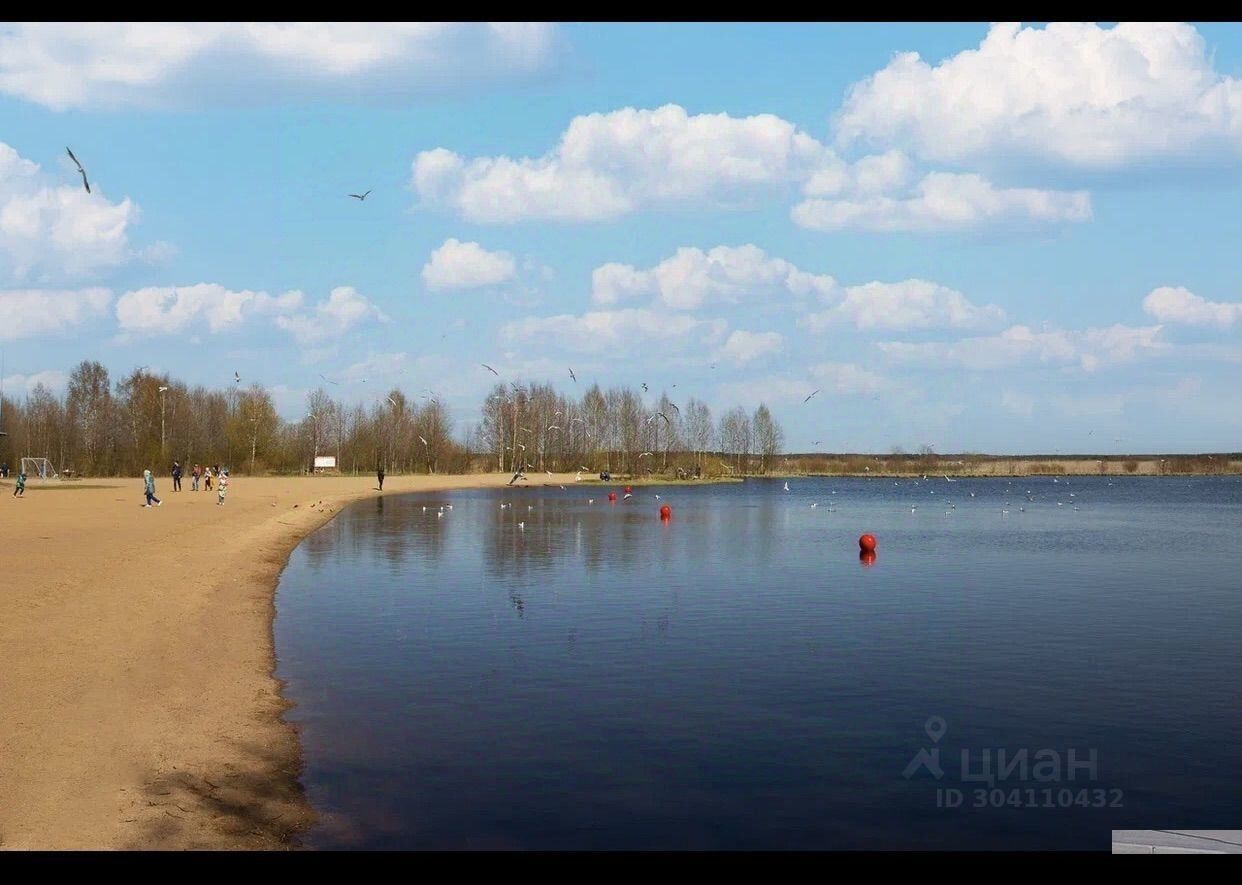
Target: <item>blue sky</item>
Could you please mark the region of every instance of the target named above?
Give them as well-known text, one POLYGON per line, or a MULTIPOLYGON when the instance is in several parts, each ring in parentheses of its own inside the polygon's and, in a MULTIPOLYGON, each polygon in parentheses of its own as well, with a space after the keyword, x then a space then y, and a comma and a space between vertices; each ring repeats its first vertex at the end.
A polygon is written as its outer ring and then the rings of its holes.
POLYGON ((789 450, 915 450, 1015 452, 1238 450, 1242 435, 1242 25, 797 25, 275 26, 105 25, 0 25, 0 336, 10 397, 41 381, 57 389, 78 359, 97 358, 118 374, 144 364, 190 382, 226 386, 235 371, 270 388, 286 417, 303 415, 306 393, 330 377, 329 392, 355 402, 374 400, 391 385, 442 392, 460 424, 475 419, 494 365, 506 379, 590 383, 644 383, 679 400, 698 395, 716 408, 767 401, 785 427, 789 450), (86 167, 94 192, 87 196, 63 148, 68 144, 86 167))

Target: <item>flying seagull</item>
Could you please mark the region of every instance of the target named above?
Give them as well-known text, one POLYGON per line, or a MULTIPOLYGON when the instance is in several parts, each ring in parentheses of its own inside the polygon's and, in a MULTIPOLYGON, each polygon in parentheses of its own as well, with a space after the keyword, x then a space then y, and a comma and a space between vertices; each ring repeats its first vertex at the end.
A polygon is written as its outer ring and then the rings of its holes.
POLYGON ((490 366, 486 364, 479 364, 483 367, 498 377, 498 373, 495 369, 490 366))
POLYGON ((320 372, 319 377, 328 383, 338 385, 340 383, 327 378, 320 372))
POLYGON ((644 381, 641 385, 644 392, 648 392, 649 390, 648 386, 644 381))
POLYGON ((576 383, 576 376, 573 371, 571 367, 569 369, 569 373, 572 380, 576 383))
POLYGON ((394 399, 390 396, 386 397, 388 402, 396 408, 399 406, 394 399))
POLYGON ((348 196, 358 199, 360 201, 364 201, 371 192, 369 188, 365 193, 361 194, 349 194, 348 196))
POLYGON ((420 435, 418 437, 423 444, 428 447, 429 447, 429 443, 428 442, 425 438, 420 435))
POLYGON ((241 379, 239 374, 236 370, 235 373, 235 383, 239 383, 241 379))
POLYGON ((73 153, 72 150, 66 147, 67 152, 72 161, 74 162, 81 176, 87 193, 90 194, 91 190, 86 173, 81 163, 77 159, 73 153))
POLYGON ((804 399, 804 404, 820 392, 820 389, 816 389, 804 399))

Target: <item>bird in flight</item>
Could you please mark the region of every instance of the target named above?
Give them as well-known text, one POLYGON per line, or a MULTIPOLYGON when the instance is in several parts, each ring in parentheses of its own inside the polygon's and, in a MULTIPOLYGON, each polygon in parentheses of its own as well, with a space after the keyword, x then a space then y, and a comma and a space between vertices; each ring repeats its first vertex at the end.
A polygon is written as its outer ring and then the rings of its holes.
POLYGON ((386 397, 388 402, 396 408, 399 406, 394 399, 390 396, 386 397))
POLYGON ((77 159, 72 150, 66 147, 67 152, 70 158, 75 164, 82 178, 86 192, 90 195, 91 191, 86 173, 82 165, 77 159))
POLYGON ((429 447, 429 443, 428 442, 425 438, 420 435, 418 437, 423 444, 428 447, 429 447))
POLYGON ((641 386, 644 392, 648 392, 649 390, 648 386, 644 381, 641 385, 641 386))
POLYGON ((479 364, 483 367, 498 377, 498 373, 495 369, 490 366, 486 364, 479 364))
POLYGON ((576 376, 571 367, 569 369, 569 373, 572 380, 576 383, 576 376))
POLYGON ((816 389, 804 399, 804 404, 820 392, 820 389, 816 389))
POLYGON ((235 383, 239 383, 241 379, 239 374, 236 370, 235 373, 235 383))
POLYGON ((339 385, 339 382, 334 381, 328 378, 321 373, 318 375, 321 379, 330 384, 339 385))
POLYGON ((364 201, 371 192, 369 188, 365 193, 361 194, 350 194, 347 195, 360 201, 364 201))

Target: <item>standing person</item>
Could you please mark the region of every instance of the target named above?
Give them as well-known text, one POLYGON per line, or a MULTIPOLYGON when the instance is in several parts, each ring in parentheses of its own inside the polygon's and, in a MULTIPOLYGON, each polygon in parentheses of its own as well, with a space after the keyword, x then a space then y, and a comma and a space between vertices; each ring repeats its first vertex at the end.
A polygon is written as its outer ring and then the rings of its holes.
POLYGON ((27 477, 25 471, 21 470, 18 475, 13 495, 15 497, 24 497, 24 493, 27 477))
POLYGON ((382 492, 385 475, 385 472, 382 464, 377 467, 377 477, 378 481, 379 489, 382 492))
POLYGON ((155 495, 155 487, 153 474, 150 469, 144 469, 144 491, 147 503, 142 506, 147 507, 152 506, 152 500, 158 506, 162 506, 162 502, 155 495))
POLYGON ((182 468, 178 461, 174 461, 172 469, 173 489, 176 492, 181 491, 182 468))
POLYGON ((212 486, 212 477, 211 468, 208 466, 204 466, 203 470, 204 486, 204 491, 210 491, 212 486))
POLYGON ((217 505, 223 505, 229 484, 229 473, 227 469, 220 474, 218 481, 218 496, 217 505))
POLYGON ((197 463, 193 465, 191 475, 192 487, 192 491, 199 491, 200 467, 197 463))
POLYGON ((2 462, 4 463, 0 463, 0 478, 7 478, 9 471, 9 466, 7 462, 2 462))

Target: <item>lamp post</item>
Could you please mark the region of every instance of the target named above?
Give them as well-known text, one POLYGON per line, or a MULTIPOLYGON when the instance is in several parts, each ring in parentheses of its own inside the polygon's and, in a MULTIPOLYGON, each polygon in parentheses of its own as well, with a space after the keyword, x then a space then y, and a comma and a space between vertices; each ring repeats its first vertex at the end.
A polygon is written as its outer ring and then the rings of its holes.
POLYGON ((165 394, 170 388, 167 386, 161 386, 158 388, 161 399, 161 456, 163 457, 165 453, 165 394))

